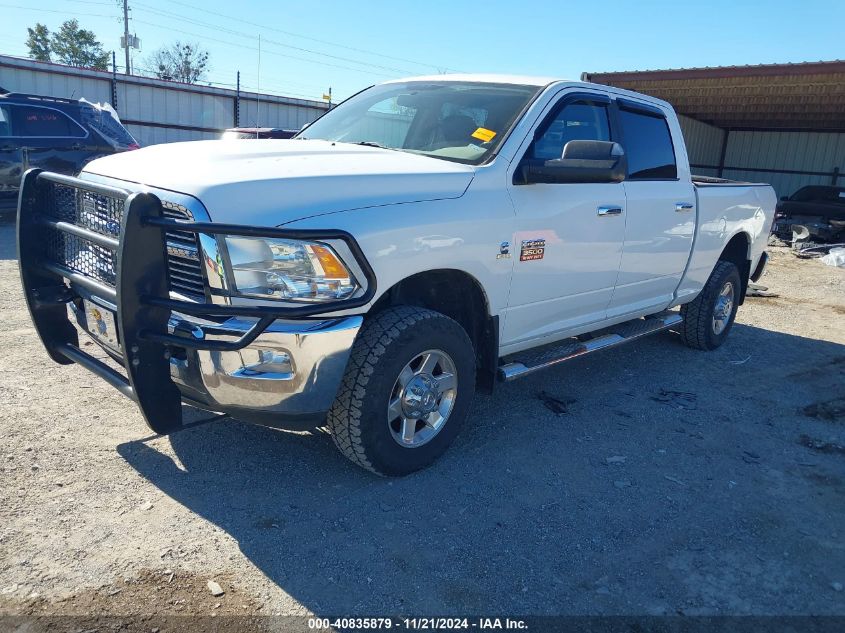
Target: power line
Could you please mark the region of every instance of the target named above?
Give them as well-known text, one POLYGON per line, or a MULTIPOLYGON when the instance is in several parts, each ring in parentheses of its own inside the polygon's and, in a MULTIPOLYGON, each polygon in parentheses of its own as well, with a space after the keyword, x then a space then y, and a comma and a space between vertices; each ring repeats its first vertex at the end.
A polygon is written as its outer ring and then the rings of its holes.
POLYGON ((114 6, 114 2, 103 1, 97 0, 62 0, 65 2, 69 2, 81 4, 95 5, 104 6, 114 6))
MULTIPOLYGON (((264 50, 265 54, 335 68, 368 74, 390 77, 395 75, 313 59, 264 50)), ((284 94, 319 101, 325 87, 290 81, 305 87, 313 88, 315 92, 308 94, 288 90, 283 83, 265 82, 265 87, 284 94)), ((252 35, 230 29, 222 28, 173 13, 168 16, 154 8, 151 12, 160 14, 164 17, 175 17, 195 24, 199 26, 224 31, 236 36, 252 39, 252 35)), ((0 7, 12 8, 30 11, 62 14, 67 15, 66 11, 47 9, 39 9, 2 3, 0 7)), ((339 57, 281 43, 270 40, 272 44, 334 59, 345 59, 339 57)), ((194 33, 184 32, 189 35, 214 41, 224 45, 245 48, 243 45, 194 33)), ((406 72, 402 70, 355 60, 347 60, 353 63, 391 71, 406 72)), ((108 18, 120 21, 119 16, 90 13, 75 13, 80 16, 108 18)), ((136 22, 161 29, 173 30, 171 26, 135 19, 136 22)), ((67 0, 84 4, 112 6, 109 2, 96 2, 92 0, 67 0)), ((234 87, 235 83, 213 80, 199 83, 217 84, 221 86, 234 87)), ((156 70, 135 64, 135 68, 155 76, 156 70)), ((243 83, 242 87, 248 89, 256 89, 248 83, 243 83)), ((248 49, 257 50, 256 48, 247 46, 248 49)), ((262 39, 262 45, 266 41, 262 39)))
MULTIPOLYGON (((311 54, 318 55, 336 60, 349 62, 394 73, 407 74, 414 74, 406 69, 381 65, 340 56, 311 49, 296 46, 265 38, 261 38, 263 43, 269 43, 277 46, 311 54)), ((191 17, 163 10, 138 2, 134 2, 135 7, 142 7, 144 11, 168 18, 174 18, 186 21, 195 25, 220 31, 252 40, 257 36, 253 33, 247 33, 197 20, 191 17)))
MULTIPOLYGON (((0 7, 30 11, 38 13, 50 13, 61 14, 67 16, 68 14, 67 10, 54 10, 16 5, 0 4, 0 7)), ((111 15, 87 13, 74 13, 73 16, 94 17, 117 19, 117 16, 111 15)))
POLYGON ((251 26, 277 32, 286 35, 333 46, 347 50, 358 52, 396 61, 400 61, 438 70, 443 69, 451 71, 456 71, 454 69, 438 66, 434 64, 421 62, 405 58, 387 55, 382 53, 354 47, 338 44, 327 40, 306 36, 267 25, 253 22, 236 17, 209 10, 205 8, 176 0, 171 0, 171 4, 177 4, 194 10, 199 11, 234 21, 240 22, 251 26))
MULTIPOLYGON (((367 74, 394 78, 395 75, 358 68, 325 62, 318 60, 305 58, 272 51, 265 51, 268 54, 289 59, 331 67, 367 74)), ((257 51, 257 47, 245 46, 245 45, 186 31, 180 28, 180 33, 234 47, 241 49, 246 49, 257 51)), ((172 25, 168 26, 133 18, 135 22, 162 29, 172 32, 173 28, 172 25)))
MULTIPOLYGON (((220 17, 233 21, 295 37, 365 54, 440 70, 444 68, 437 65, 389 55, 365 49, 357 48, 299 34, 274 27, 253 22, 206 9, 187 3, 174 1, 173 4, 177 4, 193 10, 220 17)), ((414 74, 411 70, 381 65, 340 56, 329 53, 266 39, 264 41, 283 47, 323 56, 334 59, 372 67, 394 73, 409 74, 414 74)), ((204 23, 185 15, 179 14, 141 3, 133 3, 163 17, 173 17, 216 30, 222 30, 231 34, 254 39, 254 35, 248 34, 214 24, 204 23)), ((0 7, 11 8, 36 12, 43 12, 67 15, 67 11, 60 10, 36 8, 18 5, 0 4, 0 7)), ((65 0, 73 3, 101 6, 113 6, 112 2, 105 2, 94 0, 65 0)), ((73 13, 79 16, 109 18, 119 20, 119 16, 93 13, 73 13)), ((444 70, 453 70, 448 67, 444 70)))

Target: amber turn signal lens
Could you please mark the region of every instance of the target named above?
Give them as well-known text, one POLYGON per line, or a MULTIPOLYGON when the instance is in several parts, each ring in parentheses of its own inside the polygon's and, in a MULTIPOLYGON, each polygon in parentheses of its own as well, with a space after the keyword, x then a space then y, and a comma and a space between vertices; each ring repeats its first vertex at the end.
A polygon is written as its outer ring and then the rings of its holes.
POLYGON ((316 257, 323 269, 325 278, 347 278, 349 274, 346 268, 332 252, 328 248, 312 243, 309 247, 314 256, 316 257))

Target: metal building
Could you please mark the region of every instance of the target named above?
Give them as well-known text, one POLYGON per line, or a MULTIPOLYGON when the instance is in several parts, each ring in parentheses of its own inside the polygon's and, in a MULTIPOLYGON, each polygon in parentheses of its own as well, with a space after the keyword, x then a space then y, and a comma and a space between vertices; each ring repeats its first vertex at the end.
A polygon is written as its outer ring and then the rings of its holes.
POLYGON ((694 171, 701 174, 735 179, 770 182, 780 196, 789 195, 802 186, 810 184, 845 184, 845 61, 604 73, 583 73, 584 80, 642 92, 669 101, 679 114, 694 171))
POLYGON ((323 102, 147 78, 79 68, 21 58, 0 55, 0 85, 5 91, 26 93, 110 103, 117 111, 122 121, 142 146, 160 143, 218 138, 224 129, 239 126, 259 126, 298 129, 324 113, 328 106, 323 102))

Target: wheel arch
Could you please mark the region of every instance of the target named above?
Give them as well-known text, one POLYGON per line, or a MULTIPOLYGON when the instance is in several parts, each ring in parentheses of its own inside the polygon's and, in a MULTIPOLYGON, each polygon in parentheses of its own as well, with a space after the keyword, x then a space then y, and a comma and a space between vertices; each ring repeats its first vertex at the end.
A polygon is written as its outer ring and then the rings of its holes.
POLYGON ((464 270, 452 268, 437 268, 417 272, 402 279, 386 289, 370 308, 365 318, 369 318, 390 307, 405 305, 427 308, 441 313, 458 322, 468 334, 475 350, 479 389, 490 392, 495 382, 498 365, 499 331, 498 316, 491 314, 489 297, 480 281, 472 274, 464 270))
POLYGON ((742 287, 739 300, 740 306, 744 301, 749 282, 751 271, 751 249, 752 241, 750 235, 744 231, 739 231, 730 238, 719 256, 718 261, 728 261, 735 264, 739 270, 742 287))

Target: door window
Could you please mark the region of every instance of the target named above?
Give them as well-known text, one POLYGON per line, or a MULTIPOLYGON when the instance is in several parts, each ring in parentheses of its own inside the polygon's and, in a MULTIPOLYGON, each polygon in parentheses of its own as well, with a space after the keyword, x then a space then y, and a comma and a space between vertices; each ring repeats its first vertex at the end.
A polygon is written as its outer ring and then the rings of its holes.
POLYGON ((65 114, 53 108, 22 106, 15 106, 12 110, 12 126, 15 131, 15 135, 19 137, 86 137, 85 131, 65 114))
POLYGON ((9 108, 6 106, 0 106, 0 137, 7 137, 11 136, 11 129, 9 112, 9 108))
POLYGON ((674 150, 667 122, 664 117, 642 113, 620 108, 619 115, 624 141, 624 149, 627 155, 629 179, 677 179, 677 170, 674 150))
POLYGON ((535 141, 528 157, 541 160, 552 160, 561 158, 565 144, 572 140, 588 140, 611 141, 609 121, 606 105, 580 101, 575 101, 564 106, 549 123, 543 133, 535 141))

